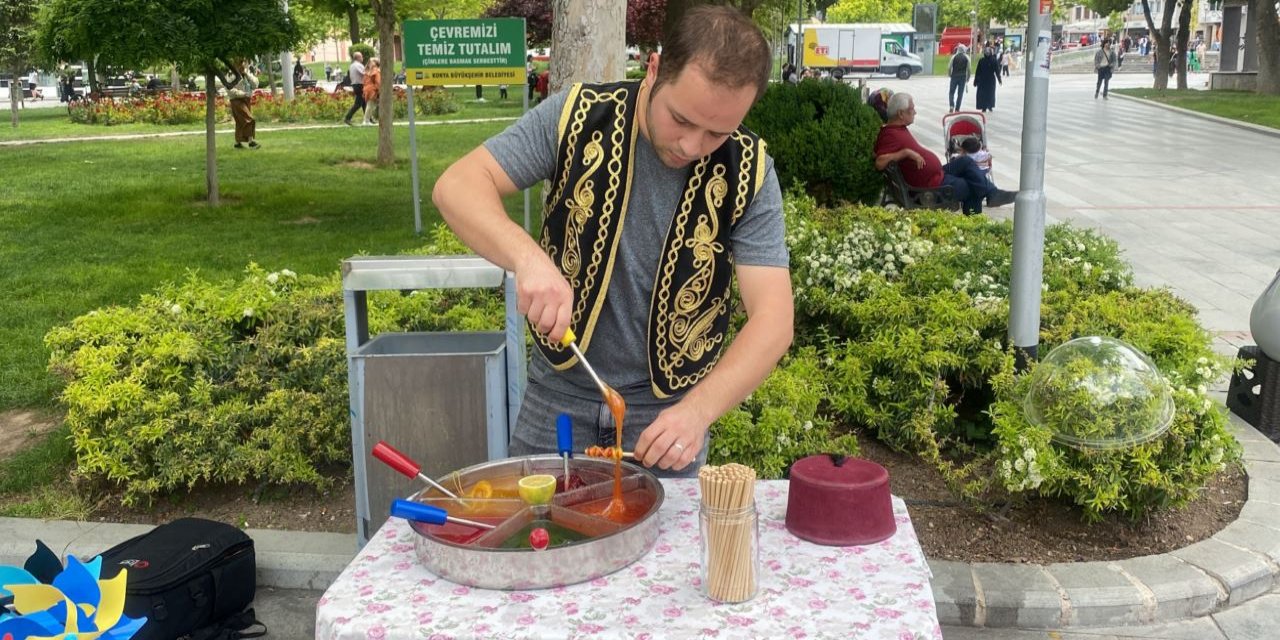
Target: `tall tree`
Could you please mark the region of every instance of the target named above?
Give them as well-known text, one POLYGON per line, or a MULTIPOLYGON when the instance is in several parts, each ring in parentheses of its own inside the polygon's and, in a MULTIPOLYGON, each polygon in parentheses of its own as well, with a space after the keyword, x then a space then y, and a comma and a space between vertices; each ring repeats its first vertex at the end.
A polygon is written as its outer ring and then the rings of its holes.
POLYGON ((979 4, 979 12, 980 24, 986 24, 991 20, 1009 26, 1019 26, 1025 24, 1028 16, 1028 3, 1024 0, 982 0, 979 4))
POLYGON ((358 0, 303 0, 315 9, 345 18, 347 23, 348 37, 352 43, 362 42, 361 15, 369 8, 367 4, 358 0))
POLYGON ((392 128, 394 121, 394 103, 393 82, 395 65, 394 40, 397 19, 395 0, 370 0, 374 15, 379 37, 379 56, 383 62, 384 68, 380 76, 378 105, 379 127, 377 161, 380 166, 389 166, 395 163, 395 152, 393 143, 392 128))
POLYGON ((1251 0, 1249 6, 1250 15, 1257 15, 1258 66, 1257 85, 1256 89, 1258 93, 1269 95, 1280 95, 1280 17, 1275 3, 1267 0, 1251 0))
POLYGON ((483 14, 488 7, 493 4, 493 0, 397 0, 397 12, 402 19, 460 19, 475 18, 483 14))
POLYGON ((553 53, 550 70, 550 89, 554 92, 574 82, 607 82, 620 80, 625 77, 624 47, 617 45, 625 41, 625 5, 611 0, 552 0, 554 18, 551 49, 553 53))
MULTIPOLYGON (((1109 16, 1114 13, 1122 13, 1131 6, 1130 0, 1086 0, 1083 5, 1101 16, 1109 16)), ((1025 13, 1026 7, 1023 8, 1025 13)))
POLYGON ((803 5, 803 12, 806 16, 825 11, 830 7, 836 4, 837 0, 667 0, 666 18, 664 22, 664 33, 670 33, 680 21, 689 9, 704 4, 720 4, 732 6, 737 8, 749 17, 754 17, 757 10, 766 7, 775 7, 783 9, 782 15, 795 17, 797 1, 803 5))
POLYGON ((644 47, 653 47, 661 42, 663 26, 667 8, 667 0, 628 0, 626 12, 626 30, 627 44, 644 47))
POLYGON ((526 22, 526 34, 527 44, 530 48, 547 46, 552 40, 552 32, 553 16, 551 3, 547 0, 496 0, 484 13, 484 17, 523 17, 526 22))
POLYGON ((1176 66, 1176 76, 1177 88, 1183 90, 1187 89, 1187 76, 1188 47, 1191 28, 1191 20, 1193 0, 1182 0, 1179 5, 1178 30, 1176 35, 1177 43, 1177 52, 1172 61, 1176 66))
POLYGON ((1155 89, 1166 89, 1168 85, 1168 71, 1170 62, 1172 27, 1172 21, 1175 9, 1171 0, 1165 4, 1162 12, 1160 29, 1156 29, 1152 18, 1149 0, 1141 0, 1144 16, 1151 38, 1156 43, 1155 51, 1156 55, 1154 85, 1155 89))
POLYGON ((838 23, 850 23, 911 22, 913 0, 839 0, 827 10, 826 16, 827 22, 838 23))
POLYGON ((240 77, 232 71, 235 60, 250 58, 264 51, 277 51, 293 46, 298 37, 297 30, 277 0, 53 0, 41 21, 39 41, 45 59, 67 61, 82 59, 104 61, 123 67, 141 68, 159 64, 176 63, 185 69, 201 73, 206 79, 206 176, 209 204, 215 207, 220 201, 216 158, 214 97, 218 90, 215 78, 229 89, 240 77))
POLYGON ((12 127, 17 128, 19 124, 18 108, 22 93, 20 76, 29 67, 35 50, 36 40, 36 21, 37 5, 36 0, 0 0, 0 69, 8 70, 11 74, 10 91, 11 121, 12 127))

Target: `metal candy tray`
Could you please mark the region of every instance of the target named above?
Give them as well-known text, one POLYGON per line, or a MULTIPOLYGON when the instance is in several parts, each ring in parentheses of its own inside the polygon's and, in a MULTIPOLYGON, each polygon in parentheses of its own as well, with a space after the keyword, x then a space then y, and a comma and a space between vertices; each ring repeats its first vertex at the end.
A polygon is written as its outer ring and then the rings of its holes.
POLYGON ((435 480, 452 490, 472 487, 483 479, 497 487, 491 498, 463 497, 463 505, 430 488, 413 495, 412 500, 445 508, 453 515, 497 525, 485 533, 456 524, 435 525, 411 521, 417 557, 425 567, 443 578, 464 585, 494 589, 531 589, 552 588, 590 580, 617 571, 645 555, 656 542, 659 526, 657 515, 664 500, 664 489, 656 476, 638 465, 622 462, 622 488, 629 512, 624 523, 593 515, 594 507, 609 500, 613 491, 614 461, 578 457, 571 461, 570 474, 581 478, 584 485, 557 493, 549 506, 530 507, 511 494, 515 479, 532 474, 563 476, 563 460, 553 454, 491 461, 469 467, 435 480), (564 541, 539 552, 529 548, 506 548, 536 522, 547 522, 585 539, 564 541))

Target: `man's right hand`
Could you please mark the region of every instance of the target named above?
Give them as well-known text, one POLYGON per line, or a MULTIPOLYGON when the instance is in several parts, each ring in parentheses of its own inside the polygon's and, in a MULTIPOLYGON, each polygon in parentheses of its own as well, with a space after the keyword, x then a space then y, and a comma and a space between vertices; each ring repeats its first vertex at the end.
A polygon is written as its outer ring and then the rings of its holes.
POLYGON ((517 265, 515 270, 517 285, 517 310, 525 315, 533 326, 553 343, 559 343, 569 325, 573 307, 573 290, 555 265, 544 253, 538 251, 529 255, 517 265))

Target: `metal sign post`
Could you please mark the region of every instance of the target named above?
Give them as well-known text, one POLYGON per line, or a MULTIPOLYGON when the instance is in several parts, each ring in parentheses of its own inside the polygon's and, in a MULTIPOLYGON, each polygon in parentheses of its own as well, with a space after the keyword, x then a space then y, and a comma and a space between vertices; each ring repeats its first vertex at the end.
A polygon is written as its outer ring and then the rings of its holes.
POLYGON ((1044 176, 1050 65, 1053 0, 1030 0, 1026 51, 1024 107, 1020 177, 1020 189, 1015 201, 1013 249, 1011 271, 1009 336, 1014 347, 1019 370, 1038 356, 1045 219, 1044 176))
MULTIPOLYGON (((415 233, 422 234, 418 172, 418 155, 413 108, 413 86, 442 87, 448 85, 523 85, 525 81, 525 22, 522 17, 466 20, 406 20, 403 26, 406 83, 409 87, 410 148, 413 196, 415 212, 415 233)), ((526 230, 528 226, 528 206, 526 200, 526 230)), ((527 91, 525 97, 527 111, 527 91)))

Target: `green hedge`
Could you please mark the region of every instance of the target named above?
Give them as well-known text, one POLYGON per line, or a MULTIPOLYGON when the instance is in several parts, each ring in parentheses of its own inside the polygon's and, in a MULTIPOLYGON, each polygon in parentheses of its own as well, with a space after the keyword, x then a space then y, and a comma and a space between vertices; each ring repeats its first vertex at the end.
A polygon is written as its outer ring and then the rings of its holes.
POLYGON ((884 179, 874 168, 873 151, 881 122, 876 112, 862 101, 857 90, 843 83, 807 79, 799 84, 773 83, 749 113, 745 121, 746 126, 766 140, 781 183, 787 188, 799 181, 824 206, 843 202, 872 204, 878 199, 884 179))
MULTIPOLYGON (((253 264, 239 281, 212 283, 193 275, 182 282, 163 286, 131 307, 112 307, 91 312, 47 334, 51 370, 68 380, 60 399, 66 408, 78 473, 89 479, 123 486, 127 502, 201 482, 307 483, 321 488, 330 482, 326 467, 350 464, 350 445, 342 301, 339 276, 299 276, 287 270, 269 273, 253 264)), ((458 290, 370 294, 370 331, 489 330, 501 327, 503 312, 500 292, 458 290)), ((437 240, 420 251, 425 254, 453 254, 465 251, 449 234, 437 231, 437 240)))
MULTIPOLYGON (((1052 495, 1073 502, 1091 519, 1113 512, 1137 518, 1154 509, 1185 504, 1214 474, 1239 457, 1239 447, 1227 429, 1224 408, 1208 399, 1207 388, 1230 364, 1210 349, 1210 337, 1196 322, 1194 309, 1164 290, 1137 289, 1115 243, 1091 231, 1058 225, 1046 229, 1041 350, 1083 335, 1108 335, 1133 344, 1152 358, 1175 388, 1176 416, 1167 434, 1125 450, 1088 452, 1056 445, 1046 430, 1030 425, 1021 411, 1028 375, 1016 373, 1006 335, 1012 225, 982 217, 853 207, 821 210, 808 196, 787 196, 786 210, 797 318, 795 347, 758 390, 713 426, 710 461, 750 464, 764 477, 778 477, 798 457, 821 452, 856 453, 855 429, 930 462, 956 493, 980 508, 1052 495)), ((63 395, 80 473, 88 478, 121 484, 129 501, 200 482, 326 482, 325 466, 349 462, 346 368, 338 277, 303 277, 251 267, 238 282, 210 283, 193 277, 144 297, 137 306, 98 310, 48 333, 52 367, 69 381, 63 395)), ((371 330, 495 329, 504 315, 499 293, 454 291, 371 296, 371 330)), ((456 254, 464 249, 442 226, 424 253, 456 254)))
POLYGON ((1028 499, 1037 495, 1060 496, 1078 505, 1088 519, 1114 512, 1137 518, 1156 508, 1186 504, 1213 475, 1239 456, 1239 447, 1227 429, 1224 408, 1207 397, 1207 388, 1230 364, 1211 350, 1211 336, 1196 323, 1194 309, 1165 290, 1136 289, 1115 242, 1088 231, 1057 224, 1046 231, 1041 353, 1076 336, 1101 335, 1124 339, 1149 355, 1175 388, 1175 423, 1164 436, 1129 449, 1085 452, 1054 444, 1048 431, 1030 424, 1021 411, 1028 375, 1016 375, 1007 336, 1011 225, 982 217, 852 208, 824 212, 803 197, 788 200, 788 232, 797 302, 797 343, 817 347, 825 364, 832 420, 840 426, 864 428, 895 448, 919 455, 936 467, 955 492, 980 506, 1028 499))

